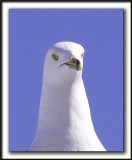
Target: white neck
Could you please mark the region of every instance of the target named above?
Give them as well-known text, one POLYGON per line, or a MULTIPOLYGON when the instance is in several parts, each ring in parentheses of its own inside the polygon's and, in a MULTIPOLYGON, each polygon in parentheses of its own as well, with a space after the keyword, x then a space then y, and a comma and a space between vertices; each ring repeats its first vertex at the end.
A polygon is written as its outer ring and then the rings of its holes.
MULTIPOLYGON (((83 112, 86 114, 87 113, 89 114, 87 118, 87 119, 91 120, 90 111, 90 109, 89 108, 85 108, 84 104, 87 102, 87 97, 86 98, 83 82, 81 77, 76 80, 70 86, 69 84, 64 86, 63 88, 54 87, 49 85, 44 82, 44 84, 42 90, 41 101, 40 105, 39 116, 38 129, 43 129, 42 128, 50 126, 50 127, 55 126, 59 128, 62 127, 71 127, 73 121, 75 124, 75 119, 71 119, 73 118, 71 117, 76 117, 78 121, 78 118, 86 118, 82 116, 83 112), (83 104, 76 105, 79 103, 81 103, 81 99, 82 95, 86 102, 83 104), (42 125, 39 126, 39 124, 44 124, 42 125), (77 89, 80 88, 80 90, 77 89), (77 86, 79 87, 74 87, 77 86), (59 93, 58 91, 59 89, 59 93), (61 96, 61 100, 60 98, 61 96), (78 107, 79 105, 79 109, 78 107), (81 105, 81 109, 80 107, 81 105)), ((86 122, 87 124, 88 126, 88 122, 86 122)))
POLYGON ((47 148, 42 148, 42 150, 46 150, 48 151, 52 150, 57 151, 72 150, 79 151, 84 150, 82 151, 89 150, 104 150, 103 146, 102 145, 98 139, 94 129, 91 117, 90 110, 83 83, 82 78, 82 77, 75 79, 75 82, 70 85, 66 85, 58 91, 58 87, 52 87, 45 82, 43 85, 42 90, 41 101, 40 105, 38 125, 36 135, 34 140, 33 145, 44 146, 49 145, 49 147, 47 148), (55 142, 56 146, 54 147, 52 146, 55 142), (61 99, 59 98, 62 97, 61 99))

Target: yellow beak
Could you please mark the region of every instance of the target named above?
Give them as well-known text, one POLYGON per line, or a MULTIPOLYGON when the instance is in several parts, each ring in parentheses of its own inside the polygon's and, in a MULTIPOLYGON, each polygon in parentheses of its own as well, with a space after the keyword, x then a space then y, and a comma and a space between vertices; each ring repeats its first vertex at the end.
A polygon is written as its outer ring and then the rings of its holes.
POLYGON ((72 57, 72 60, 68 62, 64 63, 59 66, 61 66, 65 64, 69 66, 70 69, 76 69, 77 71, 81 71, 82 70, 80 61, 74 57, 73 59, 72 57))

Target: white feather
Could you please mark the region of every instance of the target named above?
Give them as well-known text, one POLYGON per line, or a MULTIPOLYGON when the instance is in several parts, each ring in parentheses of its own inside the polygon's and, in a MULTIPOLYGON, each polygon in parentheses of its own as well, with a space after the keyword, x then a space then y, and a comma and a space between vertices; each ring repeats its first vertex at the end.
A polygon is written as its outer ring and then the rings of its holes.
POLYGON ((36 134, 32 144, 27 151, 106 151, 97 136, 95 132, 91 117, 89 104, 82 78, 82 71, 78 71, 74 69, 70 69, 67 65, 60 66, 60 64, 67 62, 73 57, 75 57, 81 62, 81 66, 83 69, 83 58, 80 57, 84 51, 83 47, 81 45, 71 42, 59 42, 49 49, 46 56, 45 61, 43 77, 43 82, 39 114, 38 124, 36 134), (52 54, 55 54, 60 58, 56 61, 52 59, 52 54))

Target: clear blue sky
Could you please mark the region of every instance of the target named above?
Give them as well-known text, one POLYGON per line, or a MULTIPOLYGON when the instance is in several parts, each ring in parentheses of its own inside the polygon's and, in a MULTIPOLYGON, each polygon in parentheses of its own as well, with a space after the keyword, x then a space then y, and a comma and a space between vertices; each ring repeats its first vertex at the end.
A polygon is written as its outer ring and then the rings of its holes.
POLYGON ((54 43, 62 41, 72 41, 81 44, 85 50, 84 63, 83 78, 91 110, 92 118, 96 132, 104 147, 109 151, 123 151, 123 9, 10 9, 9 12, 9 143, 9 151, 25 151, 30 145, 35 135, 37 124, 41 92, 43 71, 44 59, 47 51, 54 43))

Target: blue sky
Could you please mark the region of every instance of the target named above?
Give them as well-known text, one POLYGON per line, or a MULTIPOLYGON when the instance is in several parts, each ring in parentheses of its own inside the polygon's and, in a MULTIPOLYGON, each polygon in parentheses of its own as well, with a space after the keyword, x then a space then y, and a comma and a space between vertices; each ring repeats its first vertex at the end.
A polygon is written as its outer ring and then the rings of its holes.
POLYGON ((83 78, 89 102, 95 130, 101 142, 108 151, 123 151, 123 9, 10 9, 9 12, 9 151, 25 151, 30 145, 35 135, 37 124, 41 92, 43 71, 44 60, 47 50, 55 43, 62 41, 72 41, 81 44, 85 50, 83 76, 83 78))

